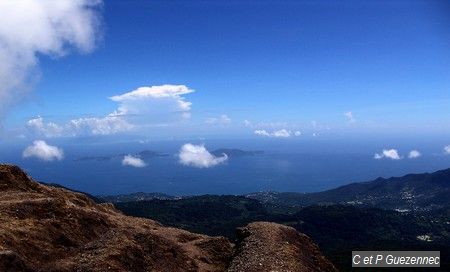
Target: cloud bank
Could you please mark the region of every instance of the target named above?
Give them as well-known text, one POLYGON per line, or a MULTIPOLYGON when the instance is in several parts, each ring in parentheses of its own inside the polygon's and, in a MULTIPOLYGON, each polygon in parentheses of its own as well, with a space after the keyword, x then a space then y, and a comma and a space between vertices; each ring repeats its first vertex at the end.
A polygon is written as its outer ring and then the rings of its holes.
POLYGON ((51 122, 45 123, 45 120, 39 116, 36 118, 30 119, 26 124, 26 129, 30 135, 49 138, 58 137, 68 137, 96 135, 112 135, 131 130, 134 126, 128 122, 125 118, 118 116, 108 116, 99 118, 95 117, 73 119, 65 124, 61 125, 51 122))
POLYGON ((37 158, 46 161, 61 160, 65 157, 64 156, 63 150, 55 146, 48 145, 45 141, 39 140, 35 140, 33 144, 29 146, 24 150, 22 154, 24 158, 36 157, 37 158))
POLYGON ((122 165, 126 166, 130 166, 138 168, 141 168, 146 166, 146 163, 141 159, 137 157, 130 155, 125 155, 122 161, 122 165))
POLYGON ((220 125, 225 126, 230 124, 231 122, 231 120, 227 115, 223 114, 222 115, 218 117, 214 117, 206 119, 205 123, 209 124, 210 125, 220 125))
POLYGON ((286 122, 262 122, 252 123, 252 122, 248 120, 244 120, 243 123, 245 127, 256 129, 267 128, 276 129, 280 129, 285 128, 290 126, 290 124, 286 122))
POLYGON ((66 126, 66 133, 71 136, 88 135, 111 135, 120 133, 125 132, 131 130, 134 126, 127 121, 126 119, 119 116, 105 116, 107 117, 96 118, 98 117, 84 118, 74 119, 69 122, 66 126))
POLYGON ((193 167, 202 168, 207 168, 212 167, 225 162, 229 158, 225 153, 220 157, 216 157, 209 152, 203 145, 194 145, 189 143, 183 145, 180 150, 178 155, 180 163, 184 165, 193 167))
POLYGON ((293 132, 289 130, 283 129, 279 130, 278 130, 271 132, 269 132, 265 130, 256 130, 255 129, 254 134, 261 136, 279 138, 288 138, 292 136, 300 136, 303 134, 299 131, 297 131, 293 132))
MULTIPOLYGON (((112 135, 127 132, 133 129, 138 129, 147 125, 167 123, 173 122, 189 117, 192 103, 186 100, 183 95, 195 92, 184 85, 169 85, 165 85, 148 87, 142 87, 130 92, 129 92, 109 98, 119 104, 117 110, 103 117, 97 117, 79 118, 70 120, 66 123, 61 125, 51 122, 45 123, 42 117, 39 116, 28 121, 26 125, 27 131, 34 136, 54 137, 69 136, 73 136, 112 135)), ((225 115, 222 115, 220 122, 224 123, 232 121, 225 115)))
POLYGON ((22 99, 31 89, 30 85, 36 78, 36 71, 38 67, 38 55, 47 55, 58 57, 68 54, 72 47, 84 53, 91 52, 98 38, 100 21, 99 9, 103 2, 99 0, 26 0, 8 1, 2 0, 0 4, 0 16, 1 20, 0 29, 0 118, 4 117, 8 109, 16 102, 22 99))
POLYGON ((395 149, 390 149, 388 150, 386 149, 381 152, 383 153, 378 153, 374 155, 374 159, 381 159, 385 158, 395 160, 400 160, 401 158, 397 150, 395 149))

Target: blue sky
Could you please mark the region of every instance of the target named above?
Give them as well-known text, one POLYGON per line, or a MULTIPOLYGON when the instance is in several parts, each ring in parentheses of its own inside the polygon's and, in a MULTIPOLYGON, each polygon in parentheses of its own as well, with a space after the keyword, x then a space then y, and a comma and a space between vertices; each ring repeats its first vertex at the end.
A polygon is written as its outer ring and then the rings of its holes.
MULTIPOLYGON (((80 50, 76 40, 62 40, 68 50, 56 54, 32 49, 38 64, 33 64, 33 77, 38 78, 25 88, 33 89, 20 97, 21 101, 8 106, 3 118, 3 137, 25 136, 31 140, 44 137, 64 137, 95 136, 90 125, 81 131, 48 135, 27 129, 27 122, 40 116, 45 129, 49 121, 63 128, 68 122, 82 118, 104 118, 118 109, 120 103, 112 101, 110 97, 127 93, 141 87, 161 86, 165 84, 182 85, 195 92, 181 95, 182 100, 193 103, 188 110, 181 110, 190 116, 173 116, 173 109, 164 110, 164 105, 148 104, 161 110, 142 113, 138 110, 124 118, 134 128, 113 130, 114 138, 135 135, 151 138, 210 137, 275 137, 273 133, 285 129, 293 139, 295 132, 301 132, 303 137, 319 136, 333 138, 352 136, 397 137, 416 135, 421 137, 448 136, 450 132, 450 5, 447 1, 139 1, 111 0, 103 3, 101 8, 96 7, 95 16, 101 23, 100 27, 95 26, 94 45, 88 50, 80 50), (267 133, 256 135, 257 130, 267 133)), ((6 90, 11 93, 15 95, 15 90, 6 90)))

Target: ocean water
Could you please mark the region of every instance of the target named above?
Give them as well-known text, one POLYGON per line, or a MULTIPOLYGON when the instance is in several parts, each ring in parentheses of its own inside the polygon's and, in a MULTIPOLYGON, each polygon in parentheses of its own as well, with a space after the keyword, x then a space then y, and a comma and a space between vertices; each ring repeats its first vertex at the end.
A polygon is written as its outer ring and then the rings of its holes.
POLYGON ((315 143, 280 144, 272 142, 207 142, 206 146, 210 151, 219 148, 240 148, 248 150, 262 150, 266 153, 261 155, 230 158, 226 163, 211 168, 201 169, 184 166, 179 163, 176 153, 183 142, 138 143, 111 143, 105 144, 93 143, 89 144, 73 143, 58 144, 64 148, 65 159, 57 162, 45 162, 34 159, 25 159, 20 156, 25 144, 1 148, 0 161, 19 165, 29 173, 35 180, 58 183, 70 188, 94 194, 113 194, 139 192, 159 192, 176 195, 221 194, 240 194, 259 191, 280 191, 313 192, 332 188, 353 182, 369 181, 378 177, 398 176, 410 173, 428 172, 450 167, 450 157, 439 153, 437 147, 416 160, 404 159, 398 161, 388 160, 373 160, 373 151, 378 147, 365 144, 353 145, 351 150, 337 144, 315 143), (127 153, 136 153, 143 150, 151 150, 169 154, 167 157, 157 157, 146 160, 147 166, 143 168, 123 167, 119 158, 108 161, 77 161, 77 159, 86 156, 97 156, 127 153), (361 153, 362 149, 369 150, 361 153))

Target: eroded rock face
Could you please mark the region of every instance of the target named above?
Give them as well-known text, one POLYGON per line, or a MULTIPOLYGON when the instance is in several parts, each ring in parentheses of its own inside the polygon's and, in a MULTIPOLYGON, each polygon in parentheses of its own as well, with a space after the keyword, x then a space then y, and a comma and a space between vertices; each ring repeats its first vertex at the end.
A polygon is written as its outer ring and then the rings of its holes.
POLYGON ((235 248, 225 237, 211 237, 164 226, 153 220, 124 216, 110 204, 98 204, 83 194, 38 183, 29 178, 19 167, 7 165, 0 165, 0 271, 49 271, 215 271, 335 271, 334 267, 321 255, 316 245, 306 236, 297 232, 293 229, 278 224, 261 222, 253 223, 240 230, 241 239, 235 248))
POLYGON ((0 165, 0 271, 11 271, 225 271, 232 256, 232 245, 227 239, 220 237, 211 237, 192 233, 178 229, 165 227, 152 220, 124 216, 110 205, 98 205, 84 195, 63 189, 46 186, 33 181, 17 167, 13 166, 0 165))
POLYGON ((230 272, 245 271, 249 272, 274 271, 284 272, 291 271, 300 271, 305 272, 314 271, 333 272, 338 270, 320 253, 319 249, 309 237, 296 231, 294 228, 274 223, 262 222, 254 222, 243 228, 238 229, 238 238, 239 242, 236 246, 236 254, 232 261, 228 270, 230 272))

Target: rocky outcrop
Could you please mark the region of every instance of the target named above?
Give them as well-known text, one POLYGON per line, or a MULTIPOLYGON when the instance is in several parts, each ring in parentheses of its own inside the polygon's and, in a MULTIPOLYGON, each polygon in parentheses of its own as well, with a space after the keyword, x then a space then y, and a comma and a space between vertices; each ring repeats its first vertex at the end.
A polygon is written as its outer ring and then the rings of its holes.
POLYGON ((128 217, 115 210, 112 205, 98 205, 84 195, 59 188, 42 185, 32 180, 17 167, 2 165, 0 171, 0 271, 225 271, 232 256, 232 245, 227 239, 220 237, 211 237, 192 233, 178 229, 165 227, 152 220, 128 217))
POLYGON ((274 223, 264 222, 254 222, 243 228, 238 229, 238 242, 236 246, 236 254, 231 263, 228 272, 232 272, 245 271, 249 272, 270 271, 300 271, 304 272, 315 271, 328 272, 337 271, 333 265, 321 254, 318 248, 309 237, 296 231, 294 228, 274 223))
POLYGON ((332 266, 320 253, 310 239, 290 228, 270 223, 254 223, 241 230, 242 238, 235 250, 233 244, 223 237, 211 237, 164 226, 153 220, 125 216, 114 208, 111 204, 97 204, 85 195, 62 188, 44 185, 34 181, 16 166, 0 165, 0 271, 195 271, 239 271, 334 271, 332 266))

